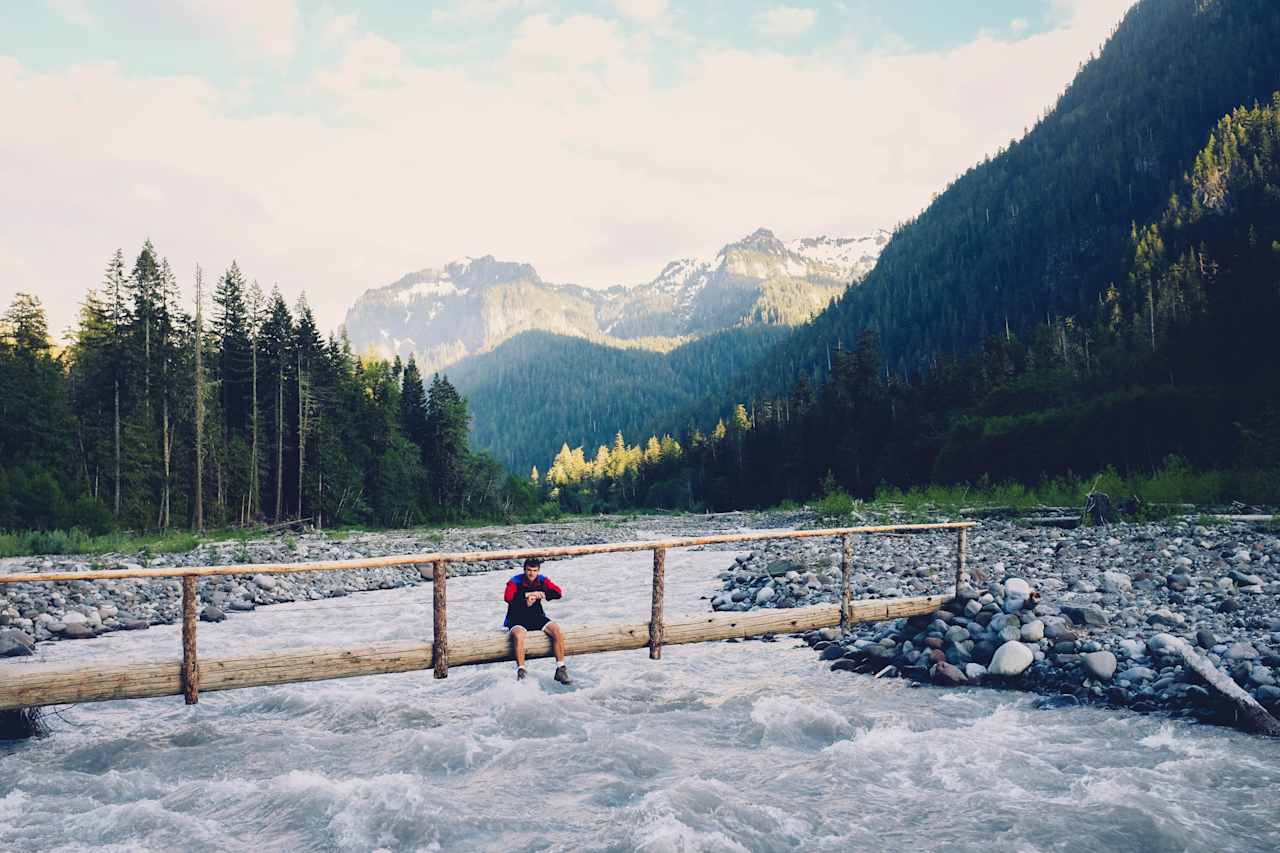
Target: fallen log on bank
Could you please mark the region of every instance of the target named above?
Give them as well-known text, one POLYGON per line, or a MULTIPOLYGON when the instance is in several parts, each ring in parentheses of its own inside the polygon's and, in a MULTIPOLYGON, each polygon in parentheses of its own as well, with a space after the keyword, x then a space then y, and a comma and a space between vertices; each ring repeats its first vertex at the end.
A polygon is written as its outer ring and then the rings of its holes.
MULTIPOLYGON (((197 663, 200 694, 222 690, 431 669, 434 663, 432 642, 398 641, 343 648, 302 648, 236 658, 201 658, 197 663)), ((95 666, 0 664, 0 710, 48 705, 181 695, 184 691, 181 659, 95 666)), ((836 603, 810 607, 690 616, 666 620, 661 638, 664 646, 814 630, 840 624, 840 607, 836 603)), ((567 654, 578 655, 649 648, 650 622, 565 627, 567 654)), ((508 635, 494 632, 450 637, 448 644, 449 667, 484 664, 513 660, 508 635)), ((853 602, 849 619, 853 622, 877 621, 935 612, 952 596, 934 595, 853 602)), ((525 652, 528 658, 550 657, 552 653, 549 639, 539 632, 529 635, 525 652)))
POLYGON ((1217 693, 1236 707, 1236 725, 1244 731, 1280 738, 1280 721, 1270 714, 1257 700, 1195 649, 1184 638, 1172 637, 1172 647, 1176 649, 1186 665, 1206 682, 1217 693))

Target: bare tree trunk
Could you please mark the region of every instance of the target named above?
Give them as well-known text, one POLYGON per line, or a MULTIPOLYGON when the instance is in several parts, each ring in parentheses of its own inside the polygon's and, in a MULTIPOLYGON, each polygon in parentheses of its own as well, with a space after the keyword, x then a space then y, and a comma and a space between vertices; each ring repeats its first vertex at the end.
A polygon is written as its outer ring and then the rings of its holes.
POLYGON ((121 440, 120 435, 120 406, 119 379, 117 378, 113 381, 114 395, 114 514, 118 517, 120 513, 121 498, 120 475, 121 440))
POLYGON ((148 425, 148 432, 151 427, 150 419, 150 381, 149 377, 150 365, 150 317, 148 316, 144 321, 144 409, 147 417, 148 425))
MULTIPOLYGON (((318 468, 318 486, 317 501, 315 510, 316 529, 323 530, 323 460, 323 444, 319 446, 317 462, 318 468)), ((318 422, 318 438, 323 437, 323 407, 320 407, 317 412, 318 422)))
POLYGON ((158 526, 162 529, 168 529, 170 522, 170 495, 171 461, 172 452, 167 393, 162 397, 162 451, 164 476, 158 526))
POLYGON ((276 448, 276 488, 274 520, 278 522, 281 518, 283 510, 283 420, 283 365, 281 362, 278 366, 277 397, 276 404, 277 435, 276 448))
POLYGON ((252 430, 251 445, 251 455, 249 495, 247 517, 253 518, 259 498, 258 440, 259 428, 258 414, 259 408, 257 390, 257 342, 255 337, 251 344, 252 359, 251 364, 252 368, 251 385, 252 403, 251 426, 252 430))
POLYGON ((302 358, 302 348, 299 346, 297 367, 298 415, 298 439, 297 496, 298 518, 300 521, 303 516, 303 509, 306 421, 306 392, 302 358))
POLYGON ((203 295, 201 270, 197 265, 196 276, 195 354, 195 459, 196 463, 195 478, 195 506, 194 527, 197 532, 202 532, 204 527, 203 508, 203 459, 204 391, 202 345, 202 301, 203 295))

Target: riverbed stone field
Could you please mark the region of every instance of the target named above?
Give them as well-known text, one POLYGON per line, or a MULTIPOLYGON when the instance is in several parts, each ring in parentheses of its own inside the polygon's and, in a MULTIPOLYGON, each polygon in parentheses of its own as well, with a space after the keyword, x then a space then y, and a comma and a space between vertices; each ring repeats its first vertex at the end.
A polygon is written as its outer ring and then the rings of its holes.
MULTIPOLYGON (((1230 723, 1228 706, 1181 665, 1171 638, 1185 638, 1275 714, 1280 711, 1280 536, 1272 524, 1205 524, 1189 517, 1155 522, 1062 530, 988 519, 968 533, 967 581, 957 597, 936 614, 855 626, 847 635, 827 628, 803 637, 833 669, 945 686, 992 687, 1033 691, 1047 707, 1089 703, 1230 723)), ((802 510, 783 513, 610 517, 551 524, 327 535, 323 533, 285 534, 259 540, 210 543, 183 555, 54 556, 0 559, 0 573, 333 560, 412 553, 548 547, 733 532, 750 529, 831 526, 802 510)), ((139 630, 180 620, 181 590, 177 579, 130 579, 105 582, 28 583, 0 587, 0 657, 39 654, 40 643, 93 638, 105 632, 139 630)), ((741 554, 721 572, 722 590, 709 601, 715 611, 797 607, 840 600, 840 543, 824 538, 723 546, 741 554)), ((202 578, 199 585, 200 619, 217 622, 261 606, 416 585, 431 577, 429 566, 281 575, 255 574, 202 578)), ((957 534, 943 532, 861 535, 853 538, 853 595, 856 600, 950 592, 954 588, 957 534)), ((454 576, 515 568, 514 561, 451 565, 454 576)))
MULTIPOLYGON (((1273 713, 1280 712, 1280 537, 1271 524, 1234 523, 1206 525, 1189 518, 1066 530, 988 521, 968 533, 967 581, 956 598, 934 615, 857 625, 843 637, 836 628, 810 632, 805 638, 831 668, 946 686, 980 685, 1035 691, 1049 707, 1090 703, 1232 723, 1233 709, 1183 666, 1173 638, 1186 639, 1273 713)), ((817 541, 774 541, 739 559, 722 573, 723 589, 711 602, 715 610, 791 607, 839 601, 840 561, 839 549, 817 541)), ((952 591, 956 579, 956 533, 858 536, 853 540, 853 595, 856 600, 952 591)))
MULTIPOLYGON (((71 571, 246 564, 271 564, 352 559, 400 554, 540 548, 731 532, 750 527, 792 527, 807 520, 805 514, 757 513, 726 513, 714 515, 607 517, 563 523, 415 531, 385 531, 333 536, 320 532, 300 534, 285 533, 264 539, 207 543, 188 553, 147 558, 138 554, 9 558, 0 560, 0 573, 71 571)), ((87 639, 112 631, 139 630, 181 619, 181 584, 177 578, 143 579, 0 585, 0 657, 32 655, 42 642, 87 639)), ((355 592, 413 586, 431 578, 429 565, 289 574, 251 573, 200 578, 198 587, 200 620, 215 622, 264 605, 347 596, 355 592)), ((514 561, 449 564, 451 577, 519 568, 514 561)))

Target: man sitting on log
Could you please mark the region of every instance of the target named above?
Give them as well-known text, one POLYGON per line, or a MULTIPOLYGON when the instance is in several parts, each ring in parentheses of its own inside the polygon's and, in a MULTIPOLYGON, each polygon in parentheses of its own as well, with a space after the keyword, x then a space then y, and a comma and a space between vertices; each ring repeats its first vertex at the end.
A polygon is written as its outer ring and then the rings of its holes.
POLYGON ((524 561, 522 572, 509 579, 505 587, 504 598, 508 606, 504 625, 509 631, 513 641, 517 668, 517 680, 524 680, 527 675, 525 665, 525 643, 527 632, 541 630, 551 639, 557 664, 554 679, 563 684, 571 684, 565 663, 565 642, 563 633, 559 626, 548 618, 542 607, 542 601, 562 598, 562 590, 548 578, 540 573, 541 559, 531 557, 524 561))

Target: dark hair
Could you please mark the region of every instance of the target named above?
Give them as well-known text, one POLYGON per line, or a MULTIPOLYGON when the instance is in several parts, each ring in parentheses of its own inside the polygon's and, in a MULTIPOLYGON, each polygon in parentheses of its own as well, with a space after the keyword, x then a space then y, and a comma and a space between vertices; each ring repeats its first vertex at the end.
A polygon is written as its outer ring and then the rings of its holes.
POLYGON ((530 557, 525 559, 524 564, 524 568, 537 567, 541 566, 543 562, 542 558, 530 557))

